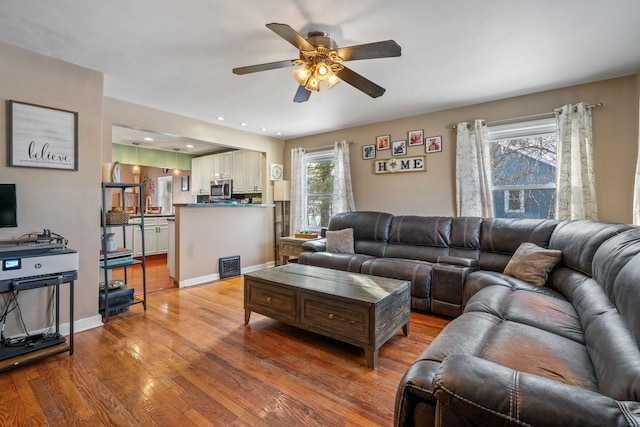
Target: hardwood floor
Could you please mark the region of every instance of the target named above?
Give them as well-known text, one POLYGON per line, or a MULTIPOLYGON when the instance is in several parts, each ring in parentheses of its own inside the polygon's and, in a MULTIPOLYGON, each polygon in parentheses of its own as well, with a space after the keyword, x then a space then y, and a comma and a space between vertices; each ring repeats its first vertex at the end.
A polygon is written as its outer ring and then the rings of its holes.
POLYGON ((378 370, 367 369, 363 350, 337 341, 298 329, 252 312, 248 327, 244 323, 242 278, 238 277, 204 285, 181 289, 173 288, 150 293, 146 313, 140 304, 112 317, 106 326, 75 334, 75 355, 64 354, 0 374, 0 425, 106 426, 371 426, 392 426, 396 387, 407 368, 449 321, 441 317, 411 312, 410 335, 405 338, 400 331, 380 348, 378 370))
MULTIPOLYGON (((167 263, 167 254, 146 256, 147 293, 151 293, 160 290, 176 288, 173 280, 169 275, 169 271, 167 263)), ((135 295, 139 295, 143 293, 142 282, 142 268, 138 264, 137 266, 129 267, 127 273, 127 284, 135 289, 135 295)), ((114 269, 112 272, 112 280, 124 280, 124 269, 114 269)))

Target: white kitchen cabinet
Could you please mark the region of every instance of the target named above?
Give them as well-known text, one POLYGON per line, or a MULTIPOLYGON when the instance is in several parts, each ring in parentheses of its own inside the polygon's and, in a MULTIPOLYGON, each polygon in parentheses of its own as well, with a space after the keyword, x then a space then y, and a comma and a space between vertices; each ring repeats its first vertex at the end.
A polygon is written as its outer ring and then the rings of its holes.
POLYGON ((239 194, 244 193, 252 193, 262 191, 262 153, 254 151, 245 150, 233 151, 233 193, 239 194))
POLYGON ((263 171, 262 164, 263 154, 259 152, 252 151, 248 151, 247 158, 247 166, 246 170, 247 176, 247 184, 248 192, 262 192, 263 171))
POLYGON ((201 189, 202 175, 204 172, 202 165, 203 164, 202 157, 196 157, 191 159, 192 164, 191 167, 191 191, 192 195, 199 195, 201 189))
POLYGON ((192 158, 192 195, 206 195, 210 194, 210 183, 214 178, 214 161, 213 156, 204 156, 200 157, 192 158))
POLYGON ((247 151, 243 150, 235 151, 232 153, 233 158, 233 186, 232 190, 234 194, 239 194, 247 192, 246 160, 247 156, 247 151))
POLYGON ((213 175, 214 179, 222 178, 225 179, 229 179, 233 177, 233 156, 231 152, 224 153, 212 155, 213 163, 213 175))
MULTIPOLYGON (((166 217, 151 217, 145 216, 144 232, 145 248, 145 256, 166 253, 168 253, 169 247, 169 232, 168 221, 166 217)), ((133 234, 133 256, 138 257, 142 256, 142 229, 136 228, 133 234)), ((135 223, 140 223, 140 218, 135 218, 131 220, 135 223)))
POLYGON ((157 236, 157 249, 158 253, 168 253, 169 247, 169 230, 168 219, 165 217, 157 218, 157 225, 158 229, 157 236))
POLYGON ((192 158, 192 195, 206 195, 210 194, 210 184, 212 180, 223 178, 233 178, 233 152, 228 152, 224 153, 192 158))

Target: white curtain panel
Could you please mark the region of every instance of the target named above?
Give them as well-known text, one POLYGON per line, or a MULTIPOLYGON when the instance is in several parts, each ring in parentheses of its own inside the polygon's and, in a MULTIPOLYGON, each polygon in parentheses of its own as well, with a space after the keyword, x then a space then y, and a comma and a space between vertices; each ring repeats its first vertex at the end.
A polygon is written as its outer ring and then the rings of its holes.
MULTIPOLYGON (((638 155, 636 168, 636 172, 634 186, 633 212, 633 224, 640 225, 640 131, 639 129, 638 138, 638 155)), ((639 112, 639 120, 640 118, 640 110, 639 112)))
POLYGON ((457 216, 466 216, 493 217, 493 198, 491 188, 491 171, 490 152, 488 142, 488 131, 484 121, 479 119, 472 124, 463 122, 457 124, 456 164, 456 192, 457 216))
POLYGON ((303 230, 307 227, 307 208, 306 204, 307 194, 307 175, 305 157, 305 148, 293 148, 291 151, 291 198, 290 229, 293 234, 303 230))
POLYGON ((557 146, 556 219, 565 220, 588 219, 597 220, 597 211, 593 163, 593 149, 591 107, 584 103, 580 103, 573 105, 566 105, 556 110, 557 130, 557 146))
POLYGON ((332 214, 355 211, 355 203, 352 188, 352 184, 350 166, 350 152, 349 150, 350 142, 344 141, 336 141, 334 145, 334 172, 333 189, 332 214))

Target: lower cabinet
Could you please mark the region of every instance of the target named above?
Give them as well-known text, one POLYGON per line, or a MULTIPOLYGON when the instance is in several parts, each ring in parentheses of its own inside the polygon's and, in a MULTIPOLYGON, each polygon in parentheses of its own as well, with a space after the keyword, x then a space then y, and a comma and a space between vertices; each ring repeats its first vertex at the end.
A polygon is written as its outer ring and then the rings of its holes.
MULTIPOLYGON (((144 231, 135 227, 132 238, 133 242, 133 256, 138 257, 142 255, 142 233, 144 232, 145 250, 145 256, 157 254, 168 253, 169 247, 169 230, 168 219, 165 217, 145 217, 144 226, 144 231)), ((132 220, 136 223, 140 223, 139 217, 132 220)))

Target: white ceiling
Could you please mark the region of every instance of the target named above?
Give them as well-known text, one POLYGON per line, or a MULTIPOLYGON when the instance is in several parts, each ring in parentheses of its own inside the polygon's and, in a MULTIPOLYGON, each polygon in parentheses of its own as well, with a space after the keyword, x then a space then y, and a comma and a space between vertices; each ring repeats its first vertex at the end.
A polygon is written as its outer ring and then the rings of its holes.
POLYGON ((271 0, 232 2, 217 0, 20 0, 0 0, 0 41, 103 72, 107 96, 256 133, 286 139, 572 85, 634 74, 640 69, 640 1, 636 0, 404 0, 316 1, 294 0, 271 0), (291 102, 298 86, 287 68, 239 76, 230 71, 236 67, 296 58, 298 50, 264 26, 271 22, 286 23, 304 35, 311 30, 325 30, 342 47, 393 38, 402 48, 402 57, 347 62, 347 66, 387 89, 383 96, 374 100, 344 82, 331 89, 312 94, 310 101, 300 104, 291 102))
POLYGON ((209 142, 185 137, 178 135, 163 133, 151 130, 144 130, 118 125, 112 125, 112 143, 135 146, 142 148, 166 151, 176 151, 182 154, 187 154, 195 156, 210 154, 223 151, 228 151, 227 147, 209 142))

